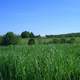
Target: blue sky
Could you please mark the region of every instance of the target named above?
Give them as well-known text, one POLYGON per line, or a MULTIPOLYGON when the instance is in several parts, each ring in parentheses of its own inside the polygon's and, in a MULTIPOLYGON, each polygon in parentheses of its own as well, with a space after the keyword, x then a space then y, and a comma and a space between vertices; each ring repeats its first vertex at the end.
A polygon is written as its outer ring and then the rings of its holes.
POLYGON ((3 34, 9 31, 12 31, 18 34, 25 30, 34 32, 36 34, 42 34, 40 35, 49 34, 59 34, 75 32, 80 32, 80 0, 0 0, 0 34, 3 34))

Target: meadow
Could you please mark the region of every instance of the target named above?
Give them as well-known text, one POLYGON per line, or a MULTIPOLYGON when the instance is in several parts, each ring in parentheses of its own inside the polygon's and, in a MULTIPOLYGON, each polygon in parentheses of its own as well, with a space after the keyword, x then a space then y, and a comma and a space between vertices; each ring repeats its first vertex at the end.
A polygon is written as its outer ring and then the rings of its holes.
POLYGON ((0 80, 80 80, 80 45, 78 44, 47 44, 43 45, 45 44, 37 45, 38 44, 34 45, 13 45, 15 46, 11 45, 6 47, 5 46, 1 46, 0 49, 0 80))

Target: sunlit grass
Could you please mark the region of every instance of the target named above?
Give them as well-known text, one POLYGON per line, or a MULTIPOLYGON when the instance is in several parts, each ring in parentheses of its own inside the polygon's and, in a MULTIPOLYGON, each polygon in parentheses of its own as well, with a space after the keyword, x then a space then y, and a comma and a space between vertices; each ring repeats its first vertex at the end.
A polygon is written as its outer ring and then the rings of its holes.
POLYGON ((72 44, 61 44, 63 45, 59 44, 55 45, 54 44, 52 45, 41 45, 25 46, 12 46, 4 47, 0 47, 0 80, 80 80, 80 45, 72 44))

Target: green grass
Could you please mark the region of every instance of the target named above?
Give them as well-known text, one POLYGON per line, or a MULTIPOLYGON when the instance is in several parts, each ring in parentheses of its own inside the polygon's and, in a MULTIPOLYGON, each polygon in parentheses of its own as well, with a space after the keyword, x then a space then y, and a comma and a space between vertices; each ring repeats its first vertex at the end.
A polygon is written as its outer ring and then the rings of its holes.
MULTIPOLYGON (((67 37, 61 38, 51 38, 53 37, 49 38, 42 37, 40 38, 32 38, 35 40, 35 44, 54 44, 53 40, 55 39, 59 40, 56 42, 59 43, 61 39, 70 40, 68 39, 74 38, 74 40, 75 38, 74 43, 79 44, 80 44, 80 37, 69 37, 65 38, 67 37)), ((18 43, 19 45, 23 45, 28 44, 28 42, 29 38, 25 38, 25 39, 20 38, 19 42, 18 43)))
POLYGON ((15 45, 17 46, 0 47, 0 80, 80 80, 80 45, 74 44, 54 44, 56 45, 52 44, 54 45, 39 45, 27 46, 23 45, 21 46, 15 45))

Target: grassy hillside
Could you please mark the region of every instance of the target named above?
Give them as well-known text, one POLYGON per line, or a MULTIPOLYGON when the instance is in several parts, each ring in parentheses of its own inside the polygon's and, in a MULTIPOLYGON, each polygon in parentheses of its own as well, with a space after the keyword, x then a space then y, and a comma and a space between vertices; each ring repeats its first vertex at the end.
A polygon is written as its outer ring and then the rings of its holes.
MULTIPOLYGON (((50 37, 52 38, 42 37, 40 38, 32 38, 35 40, 35 44, 54 44, 55 43, 54 40, 56 40, 56 43, 61 43, 62 44, 61 40, 64 39, 65 39, 65 42, 62 43, 66 43, 66 41, 71 39, 72 38, 74 39, 74 42, 72 43, 80 44, 80 37, 68 37, 63 38, 59 37, 55 38, 50 37)), ((26 44, 27 45, 29 38, 25 38, 25 39, 20 38, 20 40, 19 44, 21 45, 25 45, 26 44)))
POLYGON ((37 45, 29 46, 25 45, 19 46, 18 45, 16 46, 0 47, 0 80, 80 80, 80 45, 74 44, 53 44, 55 45, 51 44, 53 45, 37 45))

